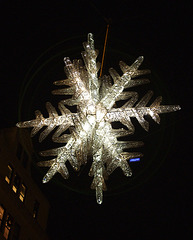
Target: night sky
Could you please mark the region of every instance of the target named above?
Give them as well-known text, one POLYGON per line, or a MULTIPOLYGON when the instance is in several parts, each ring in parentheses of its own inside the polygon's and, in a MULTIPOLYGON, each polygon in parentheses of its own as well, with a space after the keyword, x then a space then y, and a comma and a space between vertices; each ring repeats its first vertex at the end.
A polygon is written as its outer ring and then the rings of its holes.
MULTIPOLYGON (((61 97, 57 96, 52 97, 51 91, 55 88, 51 82, 65 78, 63 58, 68 55, 71 59, 81 58, 82 44, 86 39, 89 32, 93 32, 95 39, 95 47, 101 51, 97 60, 101 61, 107 23, 110 23, 108 39, 103 72, 108 75, 108 68, 112 66, 120 72, 118 64, 121 59, 130 65, 140 54, 145 57, 142 67, 151 69, 150 84, 136 88, 141 98, 150 89, 155 92, 152 101, 158 96, 163 95, 163 104, 178 104, 182 107, 181 111, 161 116, 161 126, 148 119, 151 128, 147 134, 134 119, 133 123, 136 125, 136 133, 130 140, 141 140, 146 144, 140 151, 145 154, 139 163, 132 163, 133 177, 129 179, 124 176, 120 170, 116 170, 109 179, 107 183, 108 191, 104 193, 104 201, 102 205, 97 205, 94 191, 89 190, 92 178, 87 177, 89 166, 81 169, 81 174, 74 173, 70 168, 70 179, 66 181, 57 175, 49 184, 41 185, 41 179, 47 170, 38 168, 34 165, 33 174, 40 187, 49 200, 51 205, 48 227, 48 233, 51 239, 174 239, 177 235, 189 240, 193 233, 192 222, 192 186, 191 182, 192 170, 192 105, 192 33, 192 6, 185 3, 181 4, 176 1, 157 1, 153 4, 149 4, 145 1, 97 1, 78 1, 43 1, 37 4, 18 1, 0 1, 1 7, 1 90, 1 127, 13 127, 18 121, 31 120, 34 116, 34 111, 39 108, 46 117, 45 102, 50 101, 56 107, 61 97)), ((37 143, 38 137, 33 139, 35 152, 52 147, 49 137, 42 145, 37 143)), ((39 156, 35 154, 34 163, 39 156)))

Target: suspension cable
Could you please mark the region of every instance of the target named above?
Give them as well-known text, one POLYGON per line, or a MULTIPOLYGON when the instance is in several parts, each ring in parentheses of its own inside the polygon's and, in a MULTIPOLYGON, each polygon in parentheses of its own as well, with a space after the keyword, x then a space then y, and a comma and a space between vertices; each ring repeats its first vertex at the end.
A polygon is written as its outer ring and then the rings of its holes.
POLYGON ((102 71, 104 62, 104 59, 106 47, 107 40, 109 28, 109 24, 107 24, 107 28, 106 32, 104 45, 102 59, 100 71, 99 77, 103 76, 102 75, 102 71))

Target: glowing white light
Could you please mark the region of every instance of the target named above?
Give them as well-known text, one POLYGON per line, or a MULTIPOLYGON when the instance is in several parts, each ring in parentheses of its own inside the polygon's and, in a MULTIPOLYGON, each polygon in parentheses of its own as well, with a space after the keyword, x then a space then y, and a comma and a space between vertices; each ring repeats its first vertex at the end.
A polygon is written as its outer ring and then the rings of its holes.
POLYGON ((142 55, 130 66, 120 60, 120 67, 123 73, 122 77, 112 68, 109 69, 110 76, 104 76, 98 79, 97 75, 100 65, 96 60, 98 52, 94 48, 94 42, 93 35, 89 33, 87 42, 83 44, 85 50, 82 54, 85 66, 83 64, 81 60, 74 60, 72 63, 69 58, 64 58, 65 68, 67 79, 54 82, 55 85, 67 85, 69 88, 54 90, 52 94, 67 95, 72 95, 72 98, 61 101, 58 105, 61 115, 59 116, 56 110, 50 103, 46 103, 46 107, 49 114, 49 118, 44 118, 40 111, 35 111, 36 119, 29 121, 17 123, 17 126, 22 128, 33 127, 31 134, 33 136, 41 129, 46 126, 48 127, 40 134, 39 141, 43 141, 51 131, 58 127, 52 138, 54 142, 63 143, 62 147, 44 151, 40 153, 43 156, 56 156, 51 160, 39 162, 39 166, 50 167, 43 179, 43 183, 47 182, 58 172, 66 179, 69 175, 68 170, 65 164, 68 160, 74 170, 79 170, 82 165, 87 163, 87 156, 93 155, 93 161, 89 172, 89 176, 93 177, 91 188, 96 190, 96 195, 97 203, 101 204, 103 199, 103 192, 106 188, 105 180, 117 167, 121 168, 125 176, 131 176, 132 172, 127 160, 131 162, 139 161, 142 154, 138 152, 132 152, 122 151, 126 149, 140 147, 144 144, 140 141, 118 141, 117 137, 127 136, 134 133, 135 129, 130 118, 136 118, 140 125, 148 132, 149 124, 143 116, 150 115, 155 122, 159 123, 160 119, 159 114, 180 110, 179 105, 169 106, 160 106, 162 98, 158 97, 148 108, 147 105, 153 94, 152 90, 148 92, 138 102, 138 94, 133 91, 122 91, 138 85, 147 84, 150 80, 137 77, 150 73, 149 70, 140 70, 138 69, 143 61, 142 55), (120 121, 127 129, 113 129, 111 123, 120 121), (65 105, 73 106, 78 104, 77 113, 71 113, 65 105), (115 102, 121 100, 128 100, 121 108, 115 107, 115 102), (69 128, 70 134, 64 132, 69 128))

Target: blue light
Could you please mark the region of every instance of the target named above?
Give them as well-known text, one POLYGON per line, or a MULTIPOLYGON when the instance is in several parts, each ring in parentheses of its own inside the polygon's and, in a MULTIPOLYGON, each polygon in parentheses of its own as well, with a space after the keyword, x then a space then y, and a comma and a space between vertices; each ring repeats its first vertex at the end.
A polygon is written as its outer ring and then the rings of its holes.
POLYGON ((140 158, 133 158, 128 161, 132 162, 140 161, 140 158))

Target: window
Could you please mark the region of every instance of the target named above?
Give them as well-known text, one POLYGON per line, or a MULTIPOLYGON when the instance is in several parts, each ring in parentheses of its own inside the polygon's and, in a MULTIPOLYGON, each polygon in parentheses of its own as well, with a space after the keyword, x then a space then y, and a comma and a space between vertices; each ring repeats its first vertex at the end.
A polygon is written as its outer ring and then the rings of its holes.
POLYGON ((3 236, 4 234, 5 239, 8 239, 10 232, 12 228, 13 219, 10 214, 7 214, 6 218, 4 231, 3 236))
POLYGON ((16 174, 15 174, 13 182, 12 190, 13 190, 16 194, 20 185, 20 177, 16 174))
POLYGON ((35 218, 36 219, 38 214, 39 208, 39 202, 36 200, 34 203, 33 214, 33 218, 35 218))
POLYGON ((27 190, 25 185, 23 184, 21 184, 19 196, 19 198, 23 203, 26 195, 26 190, 27 190))
POLYGON ((14 227, 13 234, 11 239, 14 240, 19 240, 20 230, 20 225, 15 222, 14 227))
POLYGON ((2 205, 0 205, 0 228, 2 225, 3 219, 5 210, 4 209, 2 205))
POLYGON ((9 184, 10 184, 12 177, 13 172, 13 168, 9 165, 8 164, 8 168, 7 175, 5 177, 5 181, 9 184))

